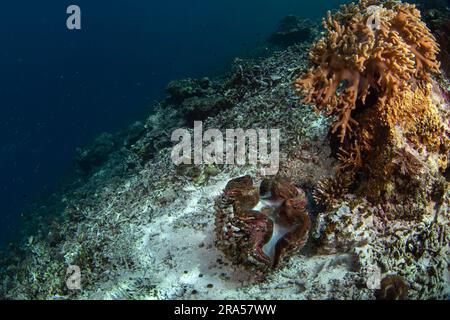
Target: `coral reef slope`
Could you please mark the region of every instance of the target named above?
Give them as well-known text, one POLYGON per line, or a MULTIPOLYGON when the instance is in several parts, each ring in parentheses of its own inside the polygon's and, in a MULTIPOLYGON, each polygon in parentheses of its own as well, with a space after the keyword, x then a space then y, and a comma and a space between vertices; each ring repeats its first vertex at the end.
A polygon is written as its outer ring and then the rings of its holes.
POLYGON ((392 1, 363 0, 357 4, 348 5, 324 20, 325 32, 312 48, 306 43, 296 44, 263 59, 235 60, 229 73, 218 79, 183 79, 168 84, 168 99, 155 104, 153 114, 116 135, 104 134, 78 153, 79 174, 57 194, 55 203, 36 207, 25 215, 31 225, 24 242, 0 256, 0 299, 448 299, 450 292, 448 257, 450 252, 450 193, 448 171, 449 133, 449 104, 442 92, 445 77, 439 76, 438 47, 414 5, 392 1), (171 158, 171 132, 185 126, 191 134, 194 120, 202 120, 204 130, 280 128, 280 168, 276 177, 265 177, 256 165, 182 164, 176 167, 171 158), (72 290, 67 286, 69 266, 79 266, 81 273, 82 290, 72 290), (314 113, 307 105, 311 104, 325 113, 314 113))

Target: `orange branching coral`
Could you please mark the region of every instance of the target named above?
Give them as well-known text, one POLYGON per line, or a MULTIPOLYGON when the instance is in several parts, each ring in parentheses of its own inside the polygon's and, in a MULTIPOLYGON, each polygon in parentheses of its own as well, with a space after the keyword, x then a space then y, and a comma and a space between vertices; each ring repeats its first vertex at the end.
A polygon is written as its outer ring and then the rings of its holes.
POLYGON ((371 0, 344 6, 333 16, 329 13, 323 24, 328 34, 315 45, 310 54, 311 62, 315 65, 304 78, 297 81, 296 86, 301 93, 306 93, 305 103, 315 103, 319 109, 326 109, 329 115, 336 115, 337 119, 333 127, 333 133, 338 132, 342 144, 357 122, 351 115, 358 105, 363 106, 369 94, 374 94, 386 104, 402 90, 409 89, 419 80, 429 80, 429 72, 439 72, 439 63, 436 58, 439 50, 434 37, 420 18, 420 13, 413 4, 386 2, 382 5, 374 5, 380 2, 371 0))
MULTIPOLYGON (((382 163, 387 166, 390 160, 390 153, 384 150, 398 143, 398 131, 419 149, 424 148, 430 152, 438 152, 448 148, 448 141, 442 140, 445 136, 442 116, 438 112, 432 100, 432 83, 431 74, 440 72, 440 65, 438 61, 439 48, 432 33, 422 21, 420 11, 413 5, 396 1, 362 0, 357 4, 344 5, 334 16, 329 12, 323 23, 326 30, 324 37, 315 44, 310 53, 310 60, 313 66, 304 77, 296 81, 295 85, 299 94, 304 96, 304 103, 316 105, 317 111, 325 111, 328 116, 335 116, 335 121, 331 129, 332 139, 339 148, 338 156, 343 171, 355 171, 365 166, 374 167, 374 163, 382 163)), ((377 174, 381 175, 388 174, 383 166, 377 174)))

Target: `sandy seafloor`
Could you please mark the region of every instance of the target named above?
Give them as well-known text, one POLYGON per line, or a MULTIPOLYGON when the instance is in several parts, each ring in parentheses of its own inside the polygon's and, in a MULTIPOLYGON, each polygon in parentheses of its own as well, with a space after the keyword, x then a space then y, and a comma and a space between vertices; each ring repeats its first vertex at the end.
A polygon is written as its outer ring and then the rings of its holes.
MULTIPOLYGON (((445 298, 449 296, 449 192, 444 204, 419 221, 394 220, 386 222, 361 198, 355 206, 352 195, 348 195, 328 216, 343 220, 340 247, 326 249, 314 247, 321 230, 323 219, 318 208, 310 212, 314 224, 308 246, 297 252, 277 270, 271 271, 264 281, 256 280, 253 272, 232 264, 214 245, 215 200, 230 179, 248 174, 261 181, 257 167, 251 166, 226 166, 177 169, 170 161, 171 146, 167 142, 173 129, 185 124, 186 113, 178 113, 184 104, 169 99, 156 107, 157 111, 144 122, 134 124, 125 132, 101 138, 114 144, 114 148, 109 149, 103 163, 75 180, 56 196, 60 211, 57 218, 36 218, 44 227, 30 236, 14 258, 9 258, 3 265, 0 290, 0 297, 10 299, 283 299, 374 299, 375 291, 367 286, 371 268, 376 265, 381 268, 382 275, 396 274, 405 278, 410 285, 409 299, 445 298), (68 291, 65 285, 67 265, 79 265, 82 272, 82 291, 68 291), (419 256, 412 255, 418 236, 424 248, 419 256)), ((329 120, 302 106, 291 84, 307 67, 307 45, 298 45, 261 60, 251 61, 236 60, 229 75, 211 81, 203 80, 203 88, 195 93, 202 99, 226 98, 231 102, 229 107, 212 113, 204 122, 204 128, 281 128, 281 174, 287 176, 297 185, 313 188, 321 178, 332 175, 336 160, 330 157, 328 134, 329 120)), ((107 143, 100 140, 88 148, 99 149, 107 143)), ((191 89, 198 85, 193 80, 191 89)))

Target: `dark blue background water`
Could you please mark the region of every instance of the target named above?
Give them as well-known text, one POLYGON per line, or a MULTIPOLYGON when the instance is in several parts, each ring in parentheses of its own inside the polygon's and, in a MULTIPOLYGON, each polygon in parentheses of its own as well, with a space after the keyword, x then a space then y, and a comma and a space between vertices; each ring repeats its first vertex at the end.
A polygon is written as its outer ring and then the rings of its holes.
POLYGON ((100 132, 118 130, 148 114, 155 99, 163 98, 165 84, 173 79, 217 74, 224 70, 232 59, 261 42, 275 29, 279 20, 288 13, 311 18, 318 18, 344 0, 305 1, 301 0, 182 0, 157 1, 145 0, 102 1, 98 0, 56 1, 16 1, 2 2, 0 13, 0 176, 0 243, 15 233, 24 203, 52 191, 60 178, 71 167, 75 149, 87 143, 100 132), (66 7, 71 4, 80 5, 82 12, 82 31, 68 31, 66 27, 66 7))

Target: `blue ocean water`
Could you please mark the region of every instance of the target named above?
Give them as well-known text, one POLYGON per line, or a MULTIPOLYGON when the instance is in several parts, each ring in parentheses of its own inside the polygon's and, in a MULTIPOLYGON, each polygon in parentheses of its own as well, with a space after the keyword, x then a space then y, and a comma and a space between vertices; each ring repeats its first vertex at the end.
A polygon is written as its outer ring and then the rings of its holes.
POLYGON ((225 0, 221 1, 201 0, 150 1, 146 0, 118 1, 91 0, 61 1, 26 1, 18 0, 2 4, 0 12, 0 66, 1 70, 0 83, 0 200, 0 244, 14 238, 20 226, 20 217, 25 204, 38 199, 55 189, 62 176, 72 168, 76 148, 84 145, 99 133, 106 131, 114 132, 149 114, 153 101, 164 97, 164 87, 171 80, 187 77, 213 76, 224 71, 234 57, 243 54, 265 40, 275 29, 280 19, 289 14, 312 19, 320 18, 329 9, 336 8, 344 0, 322 0, 314 1, 292 0, 225 0), (82 30, 70 31, 66 28, 66 8, 72 4, 80 6, 82 13, 82 30))

